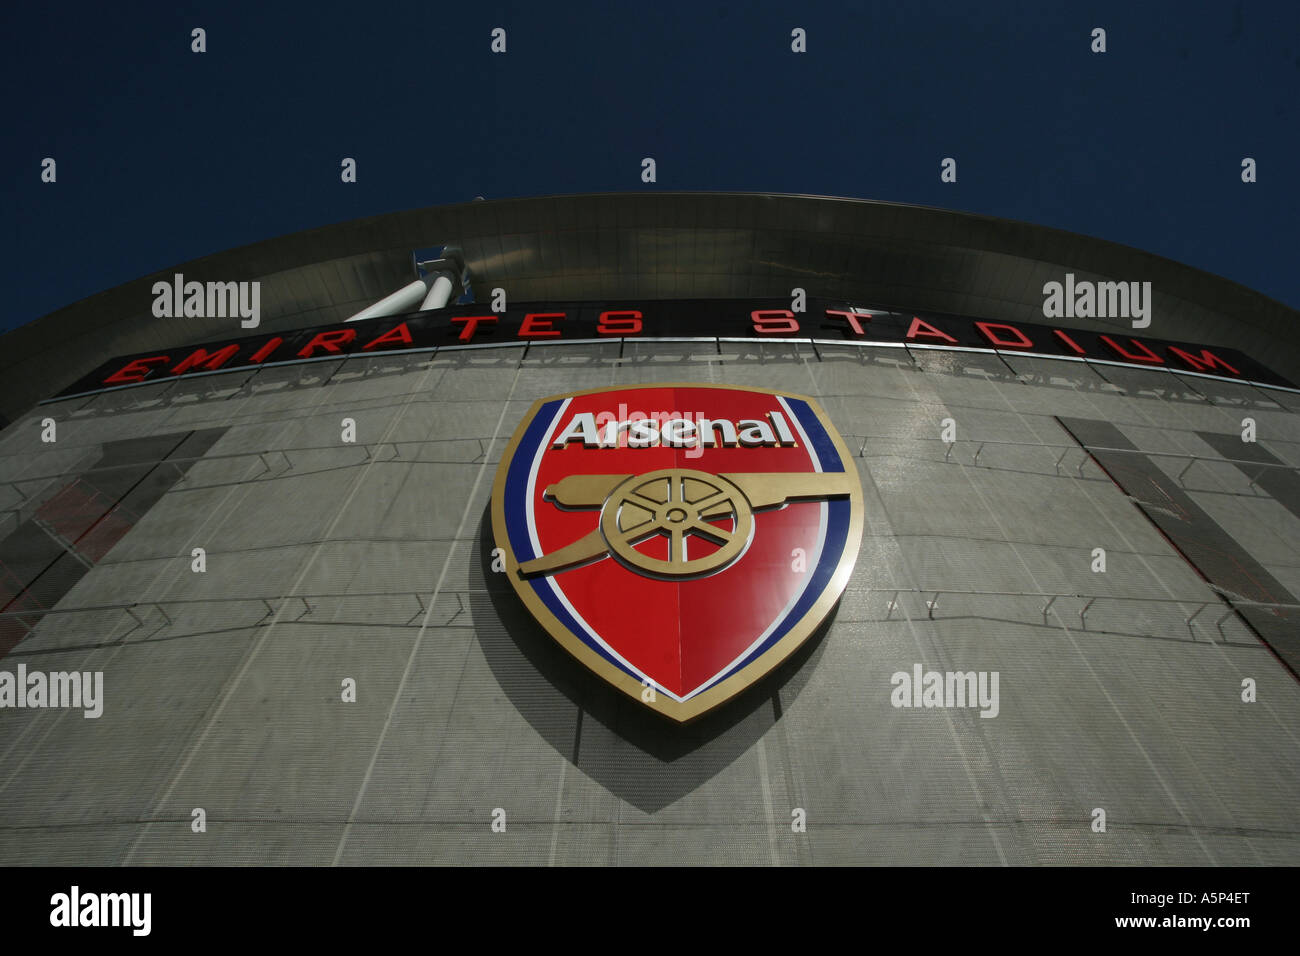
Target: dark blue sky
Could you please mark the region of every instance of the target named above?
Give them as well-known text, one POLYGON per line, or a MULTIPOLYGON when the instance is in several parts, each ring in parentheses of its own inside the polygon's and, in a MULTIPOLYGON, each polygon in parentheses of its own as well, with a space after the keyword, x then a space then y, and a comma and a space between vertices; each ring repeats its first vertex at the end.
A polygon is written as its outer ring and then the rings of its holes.
POLYGON ((366 215, 470 199, 620 190, 739 190, 822 194, 936 205, 1053 226, 1136 246, 1227 277, 1300 308, 1297 219, 1300 208, 1300 2, 929 3, 603 2, 595 3, 229 3, 4 5, 0 33, 6 37, 3 184, 5 287, 0 328, 11 328, 90 294, 175 263, 258 240, 366 215), (939 182, 939 162, 946 155, 958 159, 958 183, 939 182), (1239 165, 1246 155, 1259 161, 1259 182, 1242 184, 1239 165), (358 159, 359 183, 340 183, 340 159, 358 159), (190 53, 190 29, 207 29, 208 53, 190 53), (507 29, 507 54, 490 53, 490 30, 507 29), (658 161, 658 183, 640 183, 640 160, 658 161), (1108 53, 1090 53, 1090 31, 1107 29, 1108 53), (807 29, 808 53, 790 52, 790 30, 807 29), (40 182, 41 159, 57 159, 58 183, 40 182))

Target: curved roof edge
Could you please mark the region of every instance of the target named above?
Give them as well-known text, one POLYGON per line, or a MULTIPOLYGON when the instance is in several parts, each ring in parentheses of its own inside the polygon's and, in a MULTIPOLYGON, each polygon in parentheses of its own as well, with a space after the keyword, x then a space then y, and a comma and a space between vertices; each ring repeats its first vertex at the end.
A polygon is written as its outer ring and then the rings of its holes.
MULTIPOLYGON (((152 315, 153 284, 181 272, 189 281, 261 281, 263 331, 337 322, 412 278, 411 251, 452 243, 463 249, 480 300, 499 285, 514 301, 788 296, 796 284, 813 295, 854 300, 866 305, 1042 322, 1043 283, 1071 272, 1079 279, 1152 282, 1154 308, 1151 336, 1239 348, 1292 380, 1300 380, 1300 312, 1242 285, 1140 249, 1044 226, 931 207, 849 198, 738 192, 649 192, 584 194, 487 200, 387 213, 292 233, 177 264, 75 302, 0 337, 0 414, 11 419, 112 356, 228 336, 229 318, 157 318, 152 315)), ((1072 319, 1074 326, 1124 331, 1112 321, 1072 319)))

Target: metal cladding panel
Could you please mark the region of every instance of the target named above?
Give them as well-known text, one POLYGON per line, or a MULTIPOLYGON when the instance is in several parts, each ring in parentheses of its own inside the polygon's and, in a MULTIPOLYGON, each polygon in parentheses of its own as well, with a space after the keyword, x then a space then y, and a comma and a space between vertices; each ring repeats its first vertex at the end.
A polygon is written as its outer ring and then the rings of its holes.
POLYGON ((1294 635, 1286 594, 1300 594, 1300 523, 1293 496, 1300 427, 1293 393, 1085 362, 856 343, 709 340, 533 344, 415 354, 358 355, 242 373, 237 387, 216 388, 226 375, 51 403, 0 430, 0 556, 39 533, 57 596, 0 661, 0 670, 102 671, 103 715, 44 708, 0 708, 0 752, 22 754, 0 770, 0 864, 453 863, 1300 864, 1294 795, 1300 787, 1300 685, 1270 644, 1294 635), (790 392, 816 401, 841 437, 861 479, 862 535, 852 574, 829 621, 779 668, 715 711, 680 726, 601 680, 544 631, 495 564, 490 501, 509 438, 538 399, 581 391, 681 382, 790 392), (151 484, 130 528, 65 575, 79 515, 61 489, 162 458, 187 461, 171 483, 151 484), (1222 555, 1229 543, 1277 586, 1249 600, 1185 555, 1171 529, 1194 512, 1222 555), (999 674, 997 705, 905 706, 899 692, 929 673, 999 674), (1137 488, 1108 474, 1106 455, 1141 456, 1146 483, 1137 488), (219 822, 221 839, 195 840, 184 823, 197 805, 219 822), (490 832, 485 808, 505 807, 512 823, 508 844, 490 832), (1097 839, 1087 810, 1105 805, 1114 833, 1097 839), (790 840, 791 808, 808 810, 808 832, 790 840), (1098 421, 1111 431, 1080 435, 1061 422, 1098 421), (1241 448, 1244 416, 1256 420, 1255 447, 1241 448), (57 441, 41 442, 41 418, 57 420, 57 441), (357 681, 357 703, 342 702, 344 678, 357 681), (1280 640, 1259 625, 1266 614, 1284 629, 1280 640), (1261 703, 1242 701, 1248 679, 1261 703))

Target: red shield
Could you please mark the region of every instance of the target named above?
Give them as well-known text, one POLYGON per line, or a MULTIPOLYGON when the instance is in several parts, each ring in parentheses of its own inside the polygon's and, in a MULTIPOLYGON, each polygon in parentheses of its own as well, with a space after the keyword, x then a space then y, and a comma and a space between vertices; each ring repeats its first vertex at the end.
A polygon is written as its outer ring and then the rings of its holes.
POLYGON ((652 708, 683 722, 731 698, 779 664, 813 632, 837 601, 849 577, 859 548, 862 522, 861 488, 852 456, 819 406, 809 398, 780 392, 723 386, 672 384, 595 390, 538 401, 521 422, 499 467, 492 500, 494 537, 504 554, 504 571, 531 612, 564 647, 593 671, 652 708))

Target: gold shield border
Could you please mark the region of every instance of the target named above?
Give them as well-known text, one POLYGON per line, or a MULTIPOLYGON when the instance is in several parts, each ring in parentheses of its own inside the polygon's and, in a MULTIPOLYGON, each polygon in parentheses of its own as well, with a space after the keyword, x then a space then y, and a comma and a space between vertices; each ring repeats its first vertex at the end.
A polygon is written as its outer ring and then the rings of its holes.
POLYGON ((684 724, 719 706, 762 679, 783 662, 816 631, 839 600, 853 570, 860 550, 863 519, 863 496, 856 464, 831 420, 816 400, 803 395, 778 390, 716 384, 707 382, 655 382, 560 393, 537 400, 520 421, 499 464, 493 487, 491 505, 493 535, 496 546, 503 550, 506 576, 533 616, 568 653, 601 678, 648 707, 684 724), (638 389, 704 388, 734 390, 796 399, 807 403, 821 422, 839 454, 846 473, 853 475, 849 522, 844 547, 837 566, 819 598, 785 636, 744 669, 684 703, 656 693, 653 701, 642 701, 643 684, 605 660, 568 629, 537 596, 530 585, 518 577, 519 564, 506 534, 504 493, 506 475, 521 439, 543 406, 549 402, 586 395, 638 389))

